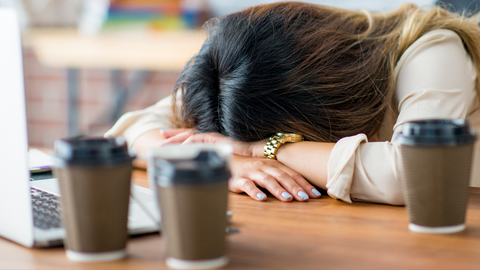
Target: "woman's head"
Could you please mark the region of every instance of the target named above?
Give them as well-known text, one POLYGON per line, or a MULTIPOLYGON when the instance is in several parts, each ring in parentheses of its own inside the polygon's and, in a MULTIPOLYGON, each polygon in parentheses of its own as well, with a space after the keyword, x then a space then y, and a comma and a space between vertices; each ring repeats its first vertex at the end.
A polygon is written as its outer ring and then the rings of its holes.
POLYGON ((204 132, 218 132, 230 137, 245 141, 254 141, 266 138, 279 131, 300 133, 309 140, 334 142, 343 137, 365 132, 368 136, 376 135, 392 98, 395 85, 393 74, 394 65, 405 48, 428 29, 406 33, 411 41, 402 40, 405 22, 416 9, 412 4, 392 14, 380 15, 347 11, 296 2, 288 2, 254 7, 215 19, 206 24, 209 35, 199 53, 190 61, 182 72, 175 87, 182 92, 181 122, 186 126, 195 127, 204 132))

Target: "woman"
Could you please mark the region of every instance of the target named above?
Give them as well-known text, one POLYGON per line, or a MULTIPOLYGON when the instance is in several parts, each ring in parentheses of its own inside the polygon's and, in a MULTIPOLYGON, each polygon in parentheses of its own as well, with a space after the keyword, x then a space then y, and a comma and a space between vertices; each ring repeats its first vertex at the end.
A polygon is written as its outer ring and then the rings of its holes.
MULTIPOLYGON (((303 201, 321 196, 313 185, 327 190, 330 196, 350 203, 352 199, 400 205, 404 202, 398 174, 402 169, 397 145, 393 141, 405 120, 444 118, 467 118, 475 130, 480 131, 480 114, 478 108, 478 73, 480 65, 480 31, 474 18, 464 18, 439 8, 424 10, 412 5, 406 5, 391 13, 381 14, 348 11, 296 2, 287 2, 254 7, 212 20, 206 26, 209 35, 200 51, 185 67, 176 83, 175 94, 144 110, 125 114, 106 135, 111 136, 123 134, 132 147, 140 152, 159 143, 191 142, 228 143, 233 146, 235 156, 232 163, 233 177, 230 182, 230 191, 245 192, 254 199, 261 201, 266 199, 265 193, 257 187, 264 187, 281 201, 303 201), (278 132, 301 134, 305 141, 280 145, 273 159, 267 159, 263 154, 266 143, 278 132)), ((474 169, 472 179, 474 185, 480 185, 480 171, 474 169)))

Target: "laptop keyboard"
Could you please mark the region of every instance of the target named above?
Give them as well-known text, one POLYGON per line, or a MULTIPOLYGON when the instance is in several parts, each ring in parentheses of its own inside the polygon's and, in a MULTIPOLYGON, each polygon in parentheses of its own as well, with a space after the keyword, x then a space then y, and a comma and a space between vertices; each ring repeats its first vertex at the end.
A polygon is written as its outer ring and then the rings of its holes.
POLYGON ((33 212, 34 222, 34 226, 41 229, 46 230, 57 228, 61 228, 60 215, 60 203, 55 195, 32 187, 31 192, 33 212))

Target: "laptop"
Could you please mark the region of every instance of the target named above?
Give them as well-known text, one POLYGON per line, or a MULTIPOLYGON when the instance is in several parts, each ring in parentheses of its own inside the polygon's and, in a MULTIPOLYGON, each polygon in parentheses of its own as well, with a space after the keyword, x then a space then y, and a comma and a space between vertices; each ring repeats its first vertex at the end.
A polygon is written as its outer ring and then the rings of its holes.
POLYGON ((46 172, 51 172, 51 171, 54 166, 54 161, 53 157, 37 149, 29 149, 29 160, 30 172, 36 174, 46 172))
MULTIPOLYGON (((11 240, 27 247, 44 247, 61 245, 65 233, 60 221, 58 212, 59 204, 58 197, 60 196, 57 179, 49 177, 31 182, 28 148, 27 126, 20 29, 16 13, 11 9, 0 8, 0 123, 2 127, 0 134, 0 236, 11 240)), ((159 214, 152 190, 132 185, 129 213, 128 227, 131 234, 140 234, 158 231, 159 214)))

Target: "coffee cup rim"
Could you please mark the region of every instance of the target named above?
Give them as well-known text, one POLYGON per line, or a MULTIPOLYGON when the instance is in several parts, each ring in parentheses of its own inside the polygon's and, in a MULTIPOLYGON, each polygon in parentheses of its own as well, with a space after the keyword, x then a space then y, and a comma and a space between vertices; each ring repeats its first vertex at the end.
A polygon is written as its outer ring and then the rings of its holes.
POLYGON ((403 123, 402 129, 401 131, 395 140, 396 143, 401 145, 418 146, 454 146, 474 143, 476 140, 476 135, 474 131, 470 129, 468 121, 464 119, 426 119, 424 120, 416 120, 403 123))
POLYGON ((199 155, 201 151, 215 151, 219 157, 229 162, 232 157, 233 149, 230 145, 226 144, 212 144, 193 143, 189 144, 175 144, 167 145, 156 148, 152 148, 147 151, 147 159, 153 159, 157 158, 171 160, 193 159, 199 155))

